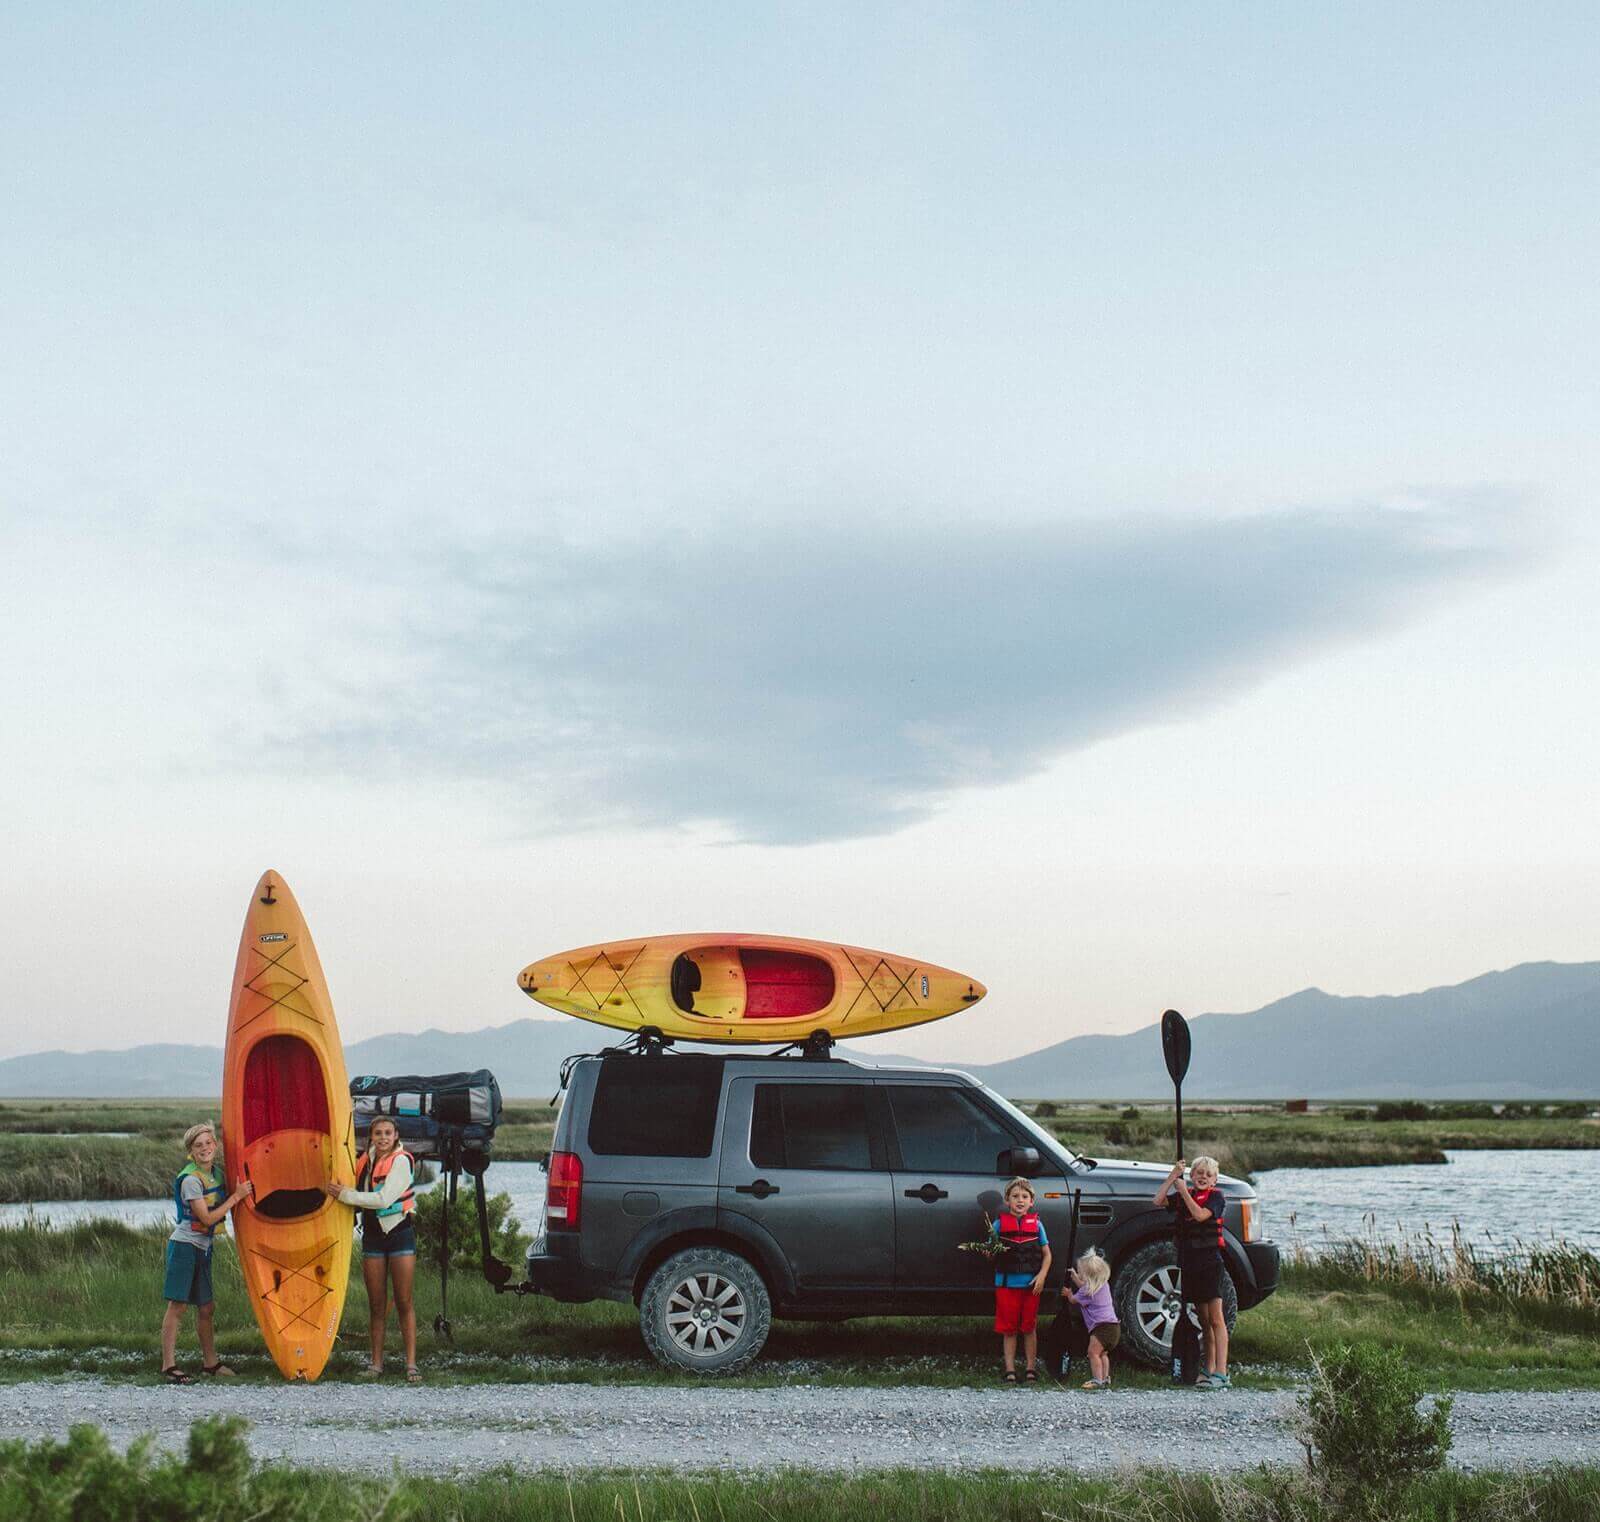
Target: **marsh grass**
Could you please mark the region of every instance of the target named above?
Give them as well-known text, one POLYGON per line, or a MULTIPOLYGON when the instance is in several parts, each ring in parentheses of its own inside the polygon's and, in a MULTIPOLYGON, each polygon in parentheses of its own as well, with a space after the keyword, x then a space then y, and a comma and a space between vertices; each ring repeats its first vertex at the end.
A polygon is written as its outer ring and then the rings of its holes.
POLYGON ((153 1137, 52 1136, 36 1134, 0 1135, 0 1203, 90 1199, 137 1199, 169 1195, 173 1178, 184 1158, 177 1136, 153 1137))
MULTIPOLYGON (((1277 1167, 1338 1167, 1445 1162, 1446 1151, 1485 1149, 1587 1149, 1600 1147, 1600 1127, 1588 1118, 1588 1105, 1540 1106, 1496 1116, 1485 1106, 1425 1105, 1422 1119, 1378 1119, 1378 1107, 1352 1104, 1319 1106, 1303 1114, 1287 1114, 1280 1104, 1217 1104, 1185 1108, 1185 1144, 1190 1157, 1202 1151, 1217 1157, 1224 1171, 1241 1177, 1277 1167)), ((1093 1156, 1154 1160, 1169 1156, 1173 1137, 1172 1105, 1050 1102, 1023 1105, 1074 1150, 1093 1156)))

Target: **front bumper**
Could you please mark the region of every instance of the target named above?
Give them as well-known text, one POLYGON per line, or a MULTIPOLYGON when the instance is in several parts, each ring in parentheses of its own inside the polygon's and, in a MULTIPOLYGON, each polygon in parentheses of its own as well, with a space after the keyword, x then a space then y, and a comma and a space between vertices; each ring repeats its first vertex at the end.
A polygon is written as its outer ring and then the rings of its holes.
POLYGON ((1247 1309, 1263 1300, 1279 1287, 1281 1269, 1280 1251, 1277 1245, 1269 1240, 1243 1244, 1243 1250, 1248 1260, 1254 1282, 1253 1287, 1237 1284, 1240 1309, 1247 1309))

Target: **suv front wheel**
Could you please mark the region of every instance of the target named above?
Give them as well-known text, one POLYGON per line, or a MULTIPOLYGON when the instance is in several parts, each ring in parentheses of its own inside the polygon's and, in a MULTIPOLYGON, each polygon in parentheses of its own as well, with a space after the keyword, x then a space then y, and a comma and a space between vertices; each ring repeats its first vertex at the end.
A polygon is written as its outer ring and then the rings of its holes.
MULTIPOLYGON (((1122 1346, 1140 1362, 1155 1368, 1170 1368, 1173 1333, 1179 1312, 1180 1281, 1175 1245, 1170 1240, 1151 1242, 1127 1258, 1115 1273, 1113 1299, 1123 1333, 1122 1346)), ((1237 1291, 1225 1266, 1220 1281, 1225 1322, 1231 1334, 1238 1314, 1237 1291)), ((1190 1318, 1198 1322, 1191 1307, 1190 1318)))
POLYGON ((762 1278, 750 1262, 738 1254, 714 1246, 684 1249, 665 1260, 648 1279, 640 1301, 641 1332, 651 1353, 664 1366, 705 1374, 729 1374, 741 1370, 758 1355, 768 1336, 771 1320, 771 1300, 762 1278))

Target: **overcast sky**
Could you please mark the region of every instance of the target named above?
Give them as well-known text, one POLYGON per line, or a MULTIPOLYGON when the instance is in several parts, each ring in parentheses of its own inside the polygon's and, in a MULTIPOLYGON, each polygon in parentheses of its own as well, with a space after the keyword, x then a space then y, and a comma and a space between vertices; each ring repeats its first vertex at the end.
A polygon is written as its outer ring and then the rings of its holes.
POLYGON ((526 961, 580 943, 666 930, 765 930, 874 945, 968 970, 992 989, 974 1013, 875 1045, 970 1061, 1153 1021, 1162 1009, 1247 1009, 1312 983, 1338 993, 1404 992, 1527 960, 1600 958, 1597 444, 1600 32, 1590 5, 837 5, 9 7, 0 12, 0 911, 7 1003, 0 1052, 221 1038, 238 928, 258 873, 281 869, 310 917, 346 1035, 497 1024, 535 1012, 513 982, 526 961))

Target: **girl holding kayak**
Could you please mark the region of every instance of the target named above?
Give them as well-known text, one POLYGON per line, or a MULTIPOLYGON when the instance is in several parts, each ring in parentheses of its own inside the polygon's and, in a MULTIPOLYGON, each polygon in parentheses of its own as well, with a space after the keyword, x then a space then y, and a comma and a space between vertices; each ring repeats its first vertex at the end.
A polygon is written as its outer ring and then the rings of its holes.
POLYGON ((379 1116, 370 1125, 368 1148, 357 1161, 357 1184, 355 1189, 325 1182, 325 1193, 360 1211, 364 1279, 369 1302, 370 1363, 362 1375, 371 1378, 382 1374, 388 1295, 391 1284, 402 1335, 408 1382, 415 1384, 422 1382, 416 1359, 416 1323, 413 1296, 416 1249, 414 1217, 414 1167, 412 1157, 402 1147, 395 1121, 379 1116))

